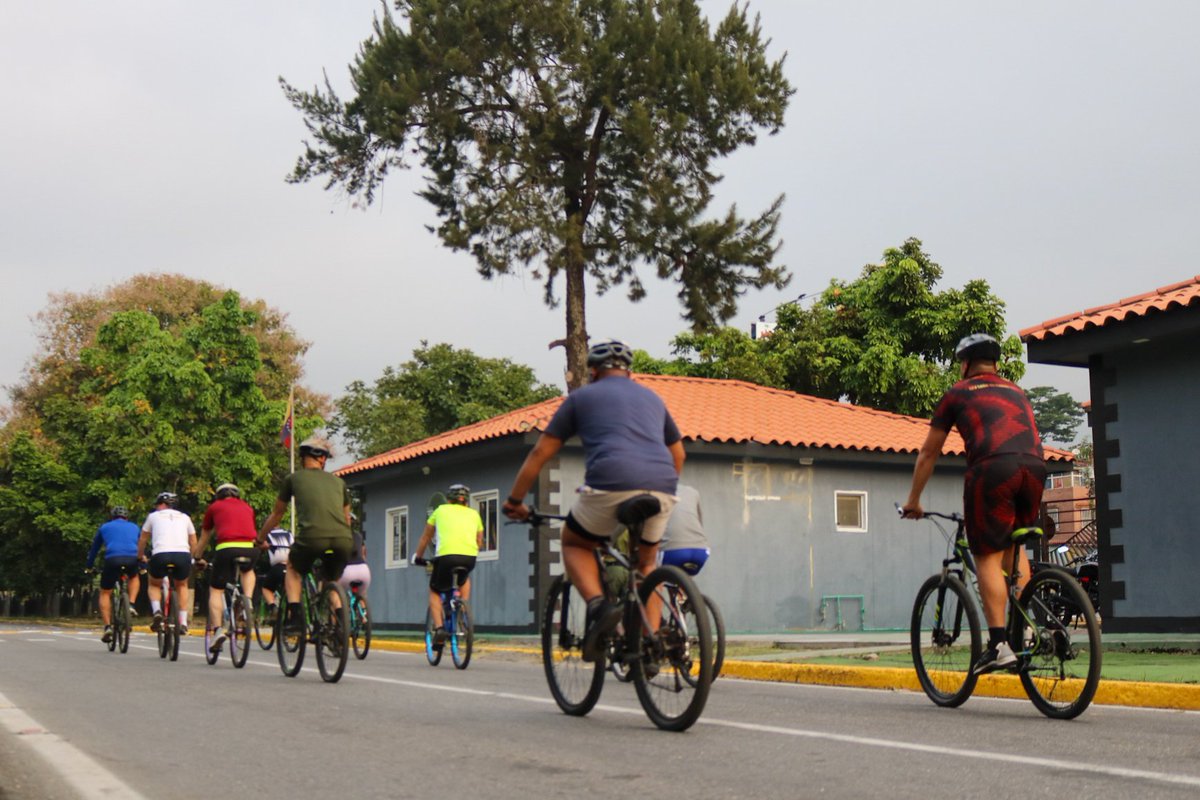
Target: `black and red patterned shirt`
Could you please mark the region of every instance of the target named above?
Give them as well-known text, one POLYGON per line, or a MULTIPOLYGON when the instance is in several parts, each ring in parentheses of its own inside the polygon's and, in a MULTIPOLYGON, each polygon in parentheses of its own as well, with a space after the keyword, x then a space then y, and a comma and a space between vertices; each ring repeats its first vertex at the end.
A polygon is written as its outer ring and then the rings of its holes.
POLYGON ((954 426, 964 439, 969 466, 991 457, 1002 455, 1030 455, 1042 459, 1044 455, 1032 408, 1024 392, 1015 384, 996 374, 986 373, 959 381, 943 397, 934 412, 930 425, 948 432, 954 426))

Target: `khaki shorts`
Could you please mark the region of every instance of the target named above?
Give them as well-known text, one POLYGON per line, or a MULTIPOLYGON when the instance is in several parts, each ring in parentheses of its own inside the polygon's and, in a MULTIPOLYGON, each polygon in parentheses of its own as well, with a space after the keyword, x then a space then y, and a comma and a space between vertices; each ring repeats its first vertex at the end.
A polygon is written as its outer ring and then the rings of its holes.
POLYGON ((584 486, 579 489, 577 499, 570 513, 577 524, 594 537, 609 539, 618 534, 625 528, 616 518, 617 510, 621 503, 633 497, 644 494, 651 494, 659 500, 662 507, 660 513, 646 520, 642 531, 641 542, 647 544, 657 544, 663 538, 670 513, 677 501, 675 496, 663 492, 639 490, 604 491, 584 486))

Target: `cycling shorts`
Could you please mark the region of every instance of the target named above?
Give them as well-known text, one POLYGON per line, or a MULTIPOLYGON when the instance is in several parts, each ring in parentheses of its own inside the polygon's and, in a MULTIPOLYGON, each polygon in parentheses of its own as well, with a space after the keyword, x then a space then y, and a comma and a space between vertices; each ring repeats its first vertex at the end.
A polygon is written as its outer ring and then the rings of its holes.
POLYGON ((660 551, 659 556, 659 564, 676 566, 693 576, 698 574, 710 555, 710 548, 678 548, 680 549, 660 551))
POLYGON ((280 563, 271 566, 263 576, 259 585, 263 588, 274 592, 278 592, 282 590, 286 569, 286 563, 280 563))
POLYGON ((991 552, 1003 551, 1012 548, 1011 533, 1018 528, 1037 525, 1040 518, 1040 506, 1046 475, 1044 462, 1035 456, 1015 455, 1002 455, 983 460, 967 469, 964 487, 964 512, 968 542, 972 552, 978 555, 991 552))
POLYGON ((635 490, 630 491, 620 490, 607 491, 594 489, 585 486, 580 489, 577 499, 568 516, 567 524, 573 532, 587 539, 598 541, 609 540, 626 527, 617 520, 617 510, 622 503, 631 498, 644 494, 651 494, 660 501, 661 512, 645 520, 639 542, 648 545, 657 544, 663 537, 671 511, 677 501, 675 496, 663 492, 635 490))
POLYGON ((442 555, 433 560, 434 566, 430 581, 430 589, 435 592, 444 592, 451 591, 454 587, 454 569, 458 567, 465 568, 468 576, 476 564, 476 557, 463 555, 442 555))
POLYGON ((351 591, 351 582, 357 582, 361 584, 359 589, 360 593, 365 594, 371 582, 371 575, 369 567, 366 563, 358 563, 356 564, 348 564, 343 571, 339 583, 345 588, 347 592, 351 591))
POLYGON ((289 553, 288 563, 303 576, 313 568, 314 562, 318 559, 322 561, 321 579, 335 581, 339 579, 350 557, 352 546, 351 538, 316 537, 311 539, 298 539, 293 545, 289 553))
POLYGON ((185 580, 189 577, 191 572, 192 558, 190 553, 185 552, 167 552, 155 553, 149 560, 148 571, 152 577, 158 579, 169 576, 176 580, 185 580))
POLYGON ((229 547, 216 550, 209 567, 209 585, 212 590, 223 590, 227 584, 233 580, 235 565, 241 573, 245 573, 253 569, 259 551, 253 547, 229 547), (237 565, 236 558, 245 558, 249 560, 244 564, 237 565))
POLYGON ((138 561, 136 556, 119 556, 105 559, 100 578, 100 589, 105 590, 112 590, 122 574, 132 578, 136 577, 138 573, 138 561))

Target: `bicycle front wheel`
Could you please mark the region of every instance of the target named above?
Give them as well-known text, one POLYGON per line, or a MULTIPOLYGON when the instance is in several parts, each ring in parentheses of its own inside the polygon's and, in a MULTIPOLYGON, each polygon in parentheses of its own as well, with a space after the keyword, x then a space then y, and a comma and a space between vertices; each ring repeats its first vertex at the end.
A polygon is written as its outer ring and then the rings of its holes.
POLYGON ((360 595, 351 603, 351 639, 356 658, 362 660, 366 658, 369 652, 371 641, 371 625, 369 607, 365 596, 360 595))
POLYGON ((440 662, 443 653, 444 643, 435 645, 435 628, 433 620, 432 611, 427 608, 425 632, 425 652, 428 663, 432 666, 437 666, 440 662))
POLYGON ((255 603, 253 619, 255 636, 261 648, 269 651, 273 646, 275 638, 275 626, 269 619, 268 607, 260 592, 256 592, 259 600, 255 603))
POLYGON ((702 595, 690 577, 676 566, 662 566, 650 573, 639 587, 638 596, 653 630, 643 630, 643 654, 633 664, 633 679, 639 700, 651 721, 662 730, 685 731, 698 719, 706 703, 712 679, 713 656, 709 614, 702 595))
POLYGON ((127 653, 131 636, 132 618, 128 594, 122 592, 114 620, 114 640, 117 640, 120 653, 127 653))
POLYGON ((346 666, 349 650, 348 600, 345 591, 339 584, 328 582, 322 588, 315 617, 316 625, 316 654, 318 669, 324 681, 334 683, 340 680, 346 666))
POLYGON ((251 642, 251 631, 252 625, 246 599, 243 595, 239 594, 235 597, 230 619, 231 625, 229 632, 230 654, 235 668, 242 668, 246 663, 251 642))
POLYGON ((471 659, 473 647, 473 623, 468 605, 465 601, 460 600, 457 604, 454 614, 453 632, 450 637, 451 652, 454 665, 461 670, 467 668, 471 659))
POLYGON ((978 676, 972 673, 972 666, 981 655, 982 637, 978 611, 966 587, 957 576, 937 574, 927 579, 918 592, 913 611, 911 625, 911 646, 913 662, 919 682, 928 697, 936 704, 943 707, 957 707, 966 701, 974 690, 978 676))
POLYGON ((219 650, 214 651, 212 647, 215 638, 216 630, 206 625, 203 645, 205 658, 208 665, 215 665, 219 656, 219 650))
POLYGON ((1099 682, 1102 658, 1100 629, 1094 610, 1086 593, 1072 576, 1058 568, 1044 568, 1033 576, 1021 594, 1019 602, 1025 615, 1018 615, 1014 622, 1013 641, 1019 643, 1023 652, 1019 679, 1037 710, 1054 719, 1071 719, 1082 713, 1092 701, 1099 682))
POLYGON ((586 620, 586 603, 565 576, 558 576, 552 583, 548 592, 541 630, 544 671, 553 697, 564 713, 574 716, 586 715, 598 701, 604 683, 604 658, 590 663, 582 660, 582 649, 586 620))
POLYGON ((303 663, 307 642, 307 632, 303 624, 293 626, 290 631, 286 621, 285 608, 281 607, 275 623, 273 637, 276 648, 278 661, 284 675, 288 677, 295 677, 299 672, 303 663))

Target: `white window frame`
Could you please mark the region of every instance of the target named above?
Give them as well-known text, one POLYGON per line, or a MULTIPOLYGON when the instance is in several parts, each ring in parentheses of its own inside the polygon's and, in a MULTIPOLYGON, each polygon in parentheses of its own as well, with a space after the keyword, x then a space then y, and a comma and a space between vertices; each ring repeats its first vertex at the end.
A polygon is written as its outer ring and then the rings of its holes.
POLYGON ((484 547, 480 549, 476 561, 483 561, 498 560, 500 553, 500 496, 499 489, 485 491, 472 493, 470 499, 471 506, 479 513, 484 525, 484 547), (491 525, 495 547, 491 549, 486 549, 489 542, 488 527, 491 525), (486 506, 489 502, 494 504, 493 513, 489 516, 486 512, 486 506), (484 504, 484 509, 479 508, 484 504))
POLYGON ((409 566, 408 553, 415 543, 411 542, 411 516, 407 505, 387 509, 384 514, 384 521, 385 565, 386 569, 394 569, 405 568, 409 566), (397 557, 394 548, 396 540, 393 525, 394 518, 402 520, 401 544, 403 552, 397 557))
POLYGON ((836 531, 843 532, 864 533, 868 531, 868 493, 864 491, 835 490, 834 505, 834 517, 836 531), (841 524, 839 518, 839 500, 849 497, 858 498, 861 512, 861 527, 841 524))

